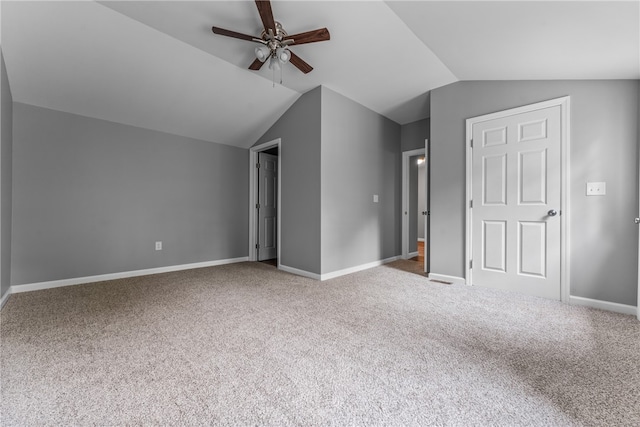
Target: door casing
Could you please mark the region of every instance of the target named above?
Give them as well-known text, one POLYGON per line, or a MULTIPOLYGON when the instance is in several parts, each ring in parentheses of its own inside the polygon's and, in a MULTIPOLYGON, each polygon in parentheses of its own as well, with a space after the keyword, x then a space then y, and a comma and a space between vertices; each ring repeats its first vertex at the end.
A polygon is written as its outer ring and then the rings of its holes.
POLYGON ((569 222, 570 214, 570 199, 568 190, 570 165, 569 153, 570 137, 570 96, 563 97, 471 118, 466 120, 466 174, 467 178, 466 187, 465 210, 466 214, 465 229, 465 283, 473 286, 473 280, 471 263, 473 250, 472 233, 472 220, 473 210, 471 206, 472 194, 472 165, 473 159, 472 136, 473 124, 481 122, 556 106, 560 106, 561 114, 560 158, 561 168, 561 185, 560 246, 560 293, 562 302, 569 302, 570 288, 569 248, 570 238, 569 222))
POLYGON ((278 180, 277 201, 277 268, 281 266, 282 235, 281 220, 282 215, 281 204, 281 178, 282 164, 281 160, 282 156, 281 139, 279 138, 250 148, 249 155, 249 228, 248 257, 249 261, 257 261, 257 252, 256 248, 258 227, 258 216, 256 212, 256 204, 258 203, 257 184, 258 175, 256 165, 258 162, 258 153, 270 149, 274 147, 278 147, 278 155, 279 159, 277 167, 278 180))

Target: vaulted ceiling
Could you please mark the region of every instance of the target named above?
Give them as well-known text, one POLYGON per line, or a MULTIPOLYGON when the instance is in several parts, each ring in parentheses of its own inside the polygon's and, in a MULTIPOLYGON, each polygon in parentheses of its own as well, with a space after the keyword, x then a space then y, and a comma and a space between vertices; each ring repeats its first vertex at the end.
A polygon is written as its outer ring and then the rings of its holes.
POLYGON ((327 26, 331 34, 331 41, 291 47, 293 51, 315 68, 307 76, 288 64, 276 75, 265 66, 259 72, 246 69, 253 60, 254 43, 212 34, 212 25, 259 36, 262 26, 254 1, 1 1, 0 6, 2 29, 0 39, 14 101, 240 147, 250 147, 302 93, 322 84, 403 125, 429 116, 429 91, 460 80, 614 79, 640 79, 640 1, 272 1, 274 17, 291 34, 327 26))

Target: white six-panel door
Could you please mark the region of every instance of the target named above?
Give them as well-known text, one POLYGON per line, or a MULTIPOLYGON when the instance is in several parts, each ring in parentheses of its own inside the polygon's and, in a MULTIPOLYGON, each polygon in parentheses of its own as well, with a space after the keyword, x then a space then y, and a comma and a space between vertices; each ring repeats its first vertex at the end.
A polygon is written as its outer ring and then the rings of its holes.
POLYGON ((561 108, 556 106, 475 122, 471 126, 472 139, 471 220, 471 255, 473 284, 514 291, 556 300, 561 298, 561 108))

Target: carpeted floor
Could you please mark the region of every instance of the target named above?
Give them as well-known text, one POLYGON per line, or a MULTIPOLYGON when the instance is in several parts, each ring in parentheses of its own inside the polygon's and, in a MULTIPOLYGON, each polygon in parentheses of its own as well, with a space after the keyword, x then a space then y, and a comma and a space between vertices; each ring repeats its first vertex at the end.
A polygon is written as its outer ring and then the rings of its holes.
POLYGON ((450 425, 549 426, 582 425, 596 426, 640 425, 640 322, 632 317, 480 288, 434 283, 413 272, 408 260, 398 262, 321 283, 287 274, 260 263, 244 263, 12 295, 1 314, 1 425, 31 425, 450 425))

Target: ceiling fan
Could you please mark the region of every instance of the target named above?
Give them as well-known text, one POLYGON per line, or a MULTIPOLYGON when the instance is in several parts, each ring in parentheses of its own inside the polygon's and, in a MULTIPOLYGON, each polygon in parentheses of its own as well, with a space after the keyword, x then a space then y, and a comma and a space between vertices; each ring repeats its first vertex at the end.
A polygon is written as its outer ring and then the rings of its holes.
POLYGON ((327 27, 292 35, 287 34, 280 23, 274 20, 270 0, 255 0, 256 5, 264 27, 260 37, 256 37, 213 26, 212 31, 216 34, 254 42, 262 44, 255 49, 256 59, 248 68, 252 70, 259 70, 268 59, 270 68, 279 69, 280 64, 290 62, 301 71, 306 74, 313 70, 311 66, 290 50, 289 46, 325 41, 331 39, 327 27))

